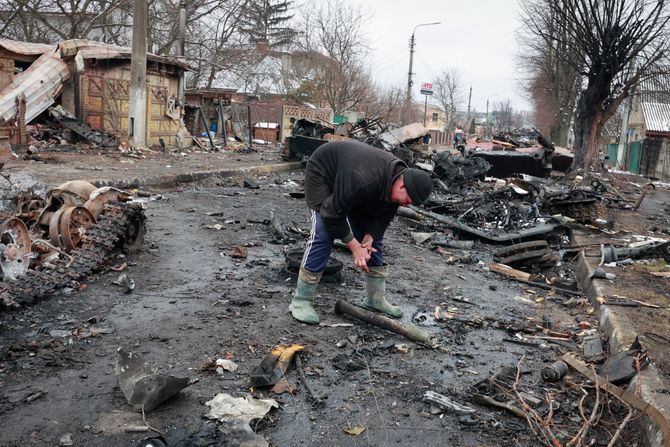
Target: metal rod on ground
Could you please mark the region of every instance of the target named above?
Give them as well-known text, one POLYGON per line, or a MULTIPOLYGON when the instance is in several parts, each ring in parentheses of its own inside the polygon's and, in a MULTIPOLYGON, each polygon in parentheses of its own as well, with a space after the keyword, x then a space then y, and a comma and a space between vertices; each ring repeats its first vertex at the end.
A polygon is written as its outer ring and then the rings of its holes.
POLYGON ((309 395, 313 398, 316 403, 321 403, 322 399, 313 391, 308 382, 305 374, 300 356, 297 352, 295 356, 296 367, 300 376, 303 385, 307 391, 309 395))
POLYGON ((438 345, 436 337, 432 334, 412 325, 406 323, 398 322, 374 312, 369 311, 349 303, 344 300, 338 300, 335 307, 336 312, 340 314, 346 314, 362 321, 406 337, 416 342, 420 343, 434 349, 438 345))
POLYGON ((423 220, 423 216, 417 212, 409 208, 402 206, 398 208, 397 213, 398 216, 404 217, 416 220, 423 220))
POLYGON ((640 196, 637 200, 633 207, 634 210, 638 210, 642 203, 642 202, 647 194, 648 193, 648 189, 646 187, 642 192, 640 196))
POLYGON ((458 226, 453 218, 451 218, 429 211, 421 209, 411 204, 408 208, 416 213, 420 216, 429 217, 439 222, 449 226, 458 226))
POLYGON ((557 291, 563 294, 574 296, 583 296, 582 292, 570 290, 550 285, 531 281, 527 281, 519 279, 513 278, 515 281, 532 286, 540 288, 547 290, 557 291))

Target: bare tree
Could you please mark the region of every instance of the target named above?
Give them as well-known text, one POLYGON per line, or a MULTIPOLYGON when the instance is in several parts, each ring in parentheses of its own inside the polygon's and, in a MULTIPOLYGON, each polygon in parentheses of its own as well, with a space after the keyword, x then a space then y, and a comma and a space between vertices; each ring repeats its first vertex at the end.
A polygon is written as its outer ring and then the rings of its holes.
MULTIPOLYGON (((564 17, 550 20, 546 31, 547 39, 537 39, 532 28, 522 27, 518 35, 521 50, 517 58, 517 65, 526 75, 522 80, 524 88, 533 102, 536 114, 535 121, 542 133, 561 146, 566 146, 578 89, 579 76, 575 67, 568 63, 567 52, 575 49, 566 45, 566 26, 564 17)), ((536 1, 524 0, 521 3, 522 16, 527 20, 533 16, 551 15, 547 0, 536 1)))
POLYGON ((247 0, 229 0, 224 2, 219 2, 217 9, 189 27, 186 53, 197 68, 191 82, 195 85, 203 85, 207 87, 212 87, 217 79, 226 72, 239 74, 253 64, 258 62, 258 57, 246 43, 239 33, 239 28, 242 10, 247 5, 247 0))
POLYGON ((657 74, 661 64, 668 57, 670 30, 669 0, 603 0, 596 2, 592 0, 547 0, 547 9, 545 14, 525 16, 525 22, 534 36, 548 45, 558 42, 567 49, 560 57, 581 77, 582 83, 576 105, 574 124, 575 142, 575 156, 572 169, 598 169, 598 140, 604 125, 615 112, 621 103, 640 82, 657 74), (560 29, 564 31, 560 35, 549 30, 560 29))
POLYGON ((401 120, 401 115, 405 98, 405 87, 404 86, 385 87, 387 88, 377 87, 372 88, 374 95, 367 108, 366 113, 369 116, 373 116, 380 117, 383 122, 400 124, 401 120))
POLYGON ((442 71, 434 83, 434 91, 433 98, 445 112, 446 116, 446 126, 448 131, 453 131, 456 125, 456 111, 462 104, 464 100, 464 93, 462 82, 458 70, 452 67, 442 71))
MULTIPOLYGON (((74 38, 98 40, 119 45, 129 46, 132 34, 132 10, 133 0, 0 0, 0 23, 0 36, 26 41, 51 43, 74 38)), ((170 55, 176 53, 179 1, 175 0, 148 0, 148 46, 150 51, 159 54, 170 55)), ((190 33, 211 25, 211 19, 221 17, 220 12, 232 9, 238 13, 230 4, 240 2, 235 0, 192 0, 186 2, 187 16, 187 27, 190 33)))
POLYGON ((302 38, 297 42, 303 50, 318 52, 325 55, 328 59, 320 59, 314 68, 316 76, 315 81, 323 104, 333 109, 337 113, 356 108, 361 104, 370 100, 371 77, 366 69, 365 58, 369 52, 363 31, 367 18, 360 9, 346 3, 336 3, 332 0, 327 0, 323 3, 306 5, 301 12, 300 30, 302 38))
POLYGON ((132 7, 132 0, 91 0, 77 1, 55 0, 0 0, 0 11, 15 11, 7 17, 1 17, 0 35, 11 39, 50 43, 57 41, 78 38, 89 38, 93 35, 104 36, 112 39, 121 34, 130 26, 130 22, 126 20, 132 7))
POLYGON ((499 102, 494 105, 494 110, 493 114, 496 118, 497 129, 500 131, 510 131, 513 127, 514 110, 511 103, 511 100, 508 98, 504 100, 499 102))

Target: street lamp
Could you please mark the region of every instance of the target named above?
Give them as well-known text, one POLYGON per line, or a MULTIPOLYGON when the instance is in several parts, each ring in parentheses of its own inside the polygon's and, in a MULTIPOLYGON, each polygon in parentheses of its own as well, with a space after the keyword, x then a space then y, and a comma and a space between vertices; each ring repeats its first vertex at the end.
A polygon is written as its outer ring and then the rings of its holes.
POLYGON ((428 23, 424 23, 416 25, 413 30, 410 40, 410 54, 408 76, 406 96, 405 107, 406 112, 405 119, 405 125, 410 117, 411 91, 412 86, 413 82, 412 81, 413 57, 415 42, 415 33, 417 28, 424 26, 437 25, 442 23, 440 22, 432 22, 428 23))

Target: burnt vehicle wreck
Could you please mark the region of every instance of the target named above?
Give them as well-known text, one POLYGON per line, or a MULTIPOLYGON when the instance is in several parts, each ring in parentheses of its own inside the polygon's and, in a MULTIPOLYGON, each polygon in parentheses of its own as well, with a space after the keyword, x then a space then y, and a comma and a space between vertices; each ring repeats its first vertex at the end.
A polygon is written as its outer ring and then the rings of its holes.
POLYGON ((3 281, 0 285, 0 303, 7 307, 17 307, 48 296, 56 291, 67 287, 77 289, 87 276, 104 268, 112 254, 116 252, 133 250, 142 244, 145 232, 145 217, 143 204, 131 201, 130 193, 109 187, 98 188, 85 181, 71 181, 51 190, 43 197, 30 191, 20 193, 14 197, 9 212, 3 212, 0 227, 0 264, 3 281))

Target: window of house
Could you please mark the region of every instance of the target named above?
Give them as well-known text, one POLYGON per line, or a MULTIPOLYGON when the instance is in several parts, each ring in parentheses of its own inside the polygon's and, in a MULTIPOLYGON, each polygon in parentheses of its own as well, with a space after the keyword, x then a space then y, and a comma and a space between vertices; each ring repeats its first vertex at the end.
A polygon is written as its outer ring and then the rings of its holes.
POLYGON ((433 122, 437 122, 438 120, 438 113, 432 113, 432 120, 433 122))

